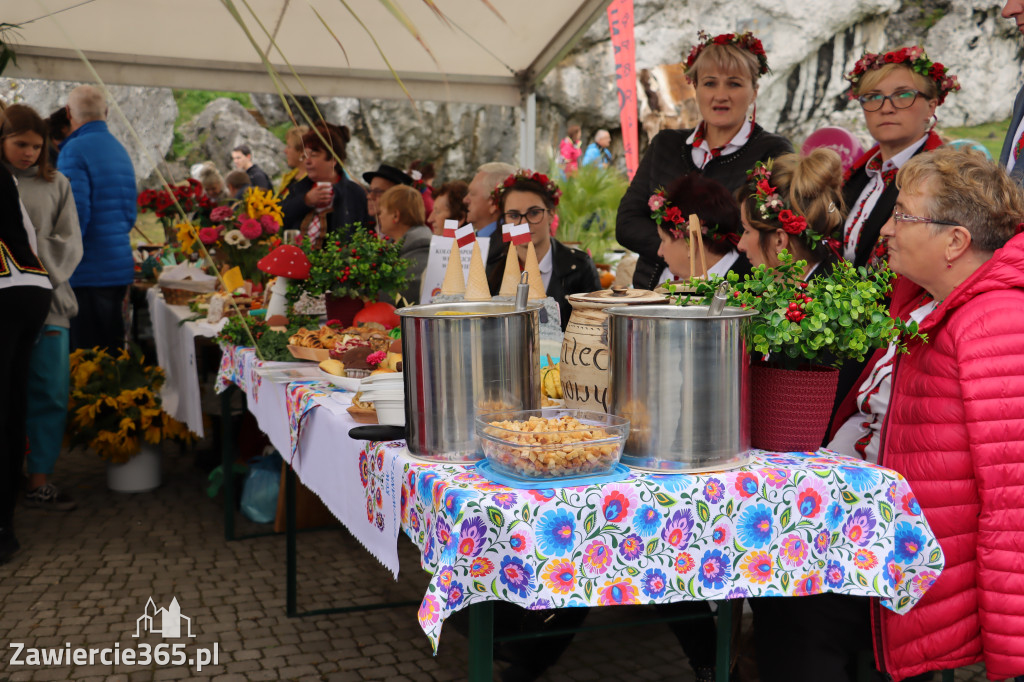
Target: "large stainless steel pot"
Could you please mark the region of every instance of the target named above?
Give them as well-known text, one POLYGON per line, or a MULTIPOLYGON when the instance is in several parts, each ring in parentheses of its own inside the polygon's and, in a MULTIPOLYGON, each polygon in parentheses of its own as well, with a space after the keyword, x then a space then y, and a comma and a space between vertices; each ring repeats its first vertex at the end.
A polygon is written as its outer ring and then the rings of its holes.
POLYGON ((486 302, 460 302, 412 306, 396 311, 401 318, 407 437, 408 448, 412 454, 437 461, 466 462, 482 458, 474 428, 477 413, 503 410, 536 409, 540 408, 539 343, 539 303, 528 304, 525 310, 516 311, 512 303, 486 302))
POLYGON ((729 468, 744 464, 748 459, 750 406, 749 363, 742 330, 754 312, 728 306, 720 316, 708 316, 707 306, 682 307, 668 305, 607 308, 609 328, 611 413, 630 419, 631 429, 621 462, 640 468, 672 472, 697 472, 729 468))

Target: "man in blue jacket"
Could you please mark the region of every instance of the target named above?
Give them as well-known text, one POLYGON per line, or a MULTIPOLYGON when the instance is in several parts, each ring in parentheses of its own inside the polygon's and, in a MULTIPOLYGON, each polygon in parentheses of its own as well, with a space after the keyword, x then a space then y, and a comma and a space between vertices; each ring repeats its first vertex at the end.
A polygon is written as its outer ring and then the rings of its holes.
POLYGON ((79 314, 70 321, 70 344, 73 349, 99 346, 115 350, 123 347, 125 342, 125 325, 122 308, 128 286, 134 278, 134 265, 129 235, 137 215, 135 171, 127 151, 109 131, 106 123, 107 107, 102 91, 90 85, 83 85, 73 89, 68 98, 67 108, 72 131, 62 145, 57 167, 70 181, 78 213, 84 250, 83 258, 69 280, 79 304, 79 314))

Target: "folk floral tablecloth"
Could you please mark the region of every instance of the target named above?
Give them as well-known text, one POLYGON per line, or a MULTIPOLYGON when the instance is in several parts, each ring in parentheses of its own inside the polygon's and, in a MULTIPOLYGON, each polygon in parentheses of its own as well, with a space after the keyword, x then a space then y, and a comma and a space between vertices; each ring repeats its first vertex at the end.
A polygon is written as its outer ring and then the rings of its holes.
POLYGON ((425 464, 411 458, 399 444, 369 444, 359 467, 364 489, 370 497, 388 483, 374 478, 392 469, 383 461, 396 456, 402 460, 401 523, 407 535, 420 547, 422 567, 434 575, 418 612, 419 622, 436 649, 444 619, 457 610, 478 601, 505 600, 532 609, 728 599, 755 596, 799 596, 828 592, 881 597, 883 604, 900 614, 909 610, 935 581, 944 566, 944 557, 906 480, 894 471, 828 452, 776 454, 756 451, 749 466, 727 472, 699 475, 673 475, 633 472, 627 481, 603 485, 528 491, 492 484, 465 466, 425 464))
POLYGON ((317 405, 317 398, 327 398, 334 390, 327 381, 301 379, 276 384, 269 382, 274 388, 269 395, 264 390, 265 380, 259 369, 288 367, 297 363, 266 363, 258 359, 253 348, 241 347, 223 344, 221 361, 215 385, 216 392, 220 393, 232 384, 238 386, 246 395, 251 410, 256 417, 261 427, 288 462, 292 463, 297 453, 300 431, 310 410, 317 405), (287 421, 287 448, 284 444, 282 424, 287 421))

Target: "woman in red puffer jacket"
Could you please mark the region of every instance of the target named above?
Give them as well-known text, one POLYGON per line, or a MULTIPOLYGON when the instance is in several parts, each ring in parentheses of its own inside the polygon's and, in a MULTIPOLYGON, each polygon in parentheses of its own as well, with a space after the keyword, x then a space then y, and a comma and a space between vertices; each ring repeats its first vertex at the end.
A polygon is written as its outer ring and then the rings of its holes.
MULTIPOLYGON (((903 473, 915 491, 918 502, 945 554, 945 568, 931 586, 925 580, 915 587, 928 592, 911 612, 900 616, 874 605, 873 620, 876 661, 880 669, 898 680, 915 674, 984 662, 989 679, 1000 680, 1024 674, 1024 314, 1024 196, 1006 173, 976 152, 944 148, 909 160, 896 177, 900 192, 893 216, 881 232, 889 238, 889 267, 924 288, 934 298, 934 309, 922 320, 920 330, 928 340, 911 339, 909 354, 898 358, 892 381, 892 394, 881 439, 880 464, 903 473)), ((901 571, 900 563, 890 554, 887 571, 901 571)))

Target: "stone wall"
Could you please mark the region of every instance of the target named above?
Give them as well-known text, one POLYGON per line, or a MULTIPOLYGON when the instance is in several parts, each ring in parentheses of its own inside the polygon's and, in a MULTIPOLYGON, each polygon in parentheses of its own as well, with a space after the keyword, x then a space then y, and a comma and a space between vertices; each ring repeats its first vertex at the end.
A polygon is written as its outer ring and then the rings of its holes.
MULTIPOLYGON (((141 180, 152 174, 157 164, 162 164, 172 144, 174 123, 178 114, 178 109, 170 89, 124 86, 111 86, 110 91, 117 105, 109 106, 108 125, 111 132, 127 149, 134 165, 137 179, 141 180), (123 119, 129 120, 138 137, 134 136, 123 119), (124 119, 117 111, 118 107, 124 115, 124 119)), ((82 83, 7 78, 0 80, 0 98, 9 103, 21 103, 31 106, 44 118, 66 104, 68 93, 82 83)))

